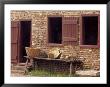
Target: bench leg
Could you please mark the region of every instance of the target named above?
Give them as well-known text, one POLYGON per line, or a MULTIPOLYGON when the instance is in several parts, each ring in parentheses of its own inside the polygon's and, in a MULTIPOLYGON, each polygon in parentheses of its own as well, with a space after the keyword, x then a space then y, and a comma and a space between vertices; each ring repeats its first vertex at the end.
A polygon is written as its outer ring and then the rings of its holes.
POLYGON ((71 61, 70 63, 70 71, 69 76, 73 75, 72 74, 72 69, 73 65, 71 61))
POLYGON ((29 59, 27 59, 25 65, 25 75, 28 71, 28 67, 29 59))

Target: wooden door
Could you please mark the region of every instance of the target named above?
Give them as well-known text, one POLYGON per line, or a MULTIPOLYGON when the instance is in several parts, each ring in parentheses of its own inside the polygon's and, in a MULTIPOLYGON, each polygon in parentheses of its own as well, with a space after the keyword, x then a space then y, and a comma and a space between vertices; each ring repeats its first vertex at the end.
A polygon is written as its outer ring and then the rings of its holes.
POLYGON ((18 49, 19 51, 18 47, 19 43, 18 45, 19 35, 19 22, 17 21, 12 21, 11 24, 11 63, 15 63, 15 65, 18 61, 18 57, 19 55, 18 54, 19 52, 18 49))

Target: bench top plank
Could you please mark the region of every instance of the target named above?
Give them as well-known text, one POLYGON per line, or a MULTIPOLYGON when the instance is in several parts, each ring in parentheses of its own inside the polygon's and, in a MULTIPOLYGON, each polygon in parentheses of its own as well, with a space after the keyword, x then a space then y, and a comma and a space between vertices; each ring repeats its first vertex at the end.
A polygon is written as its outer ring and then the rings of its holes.
MULTIPOLYGON (((47 58, 43 58, 35 57, 32 59, 37 60, 50 60, 51 62, 51 60, 55 61, 59 61, 70 62, 81 61, 80 59, 66 60, 68 59, 57 59, 47 58)), ((31 57, 27 56, 23 56, 29 59, 31 57)))

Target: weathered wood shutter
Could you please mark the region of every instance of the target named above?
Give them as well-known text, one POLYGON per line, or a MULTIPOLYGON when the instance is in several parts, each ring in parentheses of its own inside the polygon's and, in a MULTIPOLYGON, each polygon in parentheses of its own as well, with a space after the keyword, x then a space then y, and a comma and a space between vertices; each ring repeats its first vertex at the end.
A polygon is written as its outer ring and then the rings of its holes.
POLYGON ((98 15, 98 47, 100 47, 100 15, 98 15))
POLYGON ((18 38, 19 34, 18 36, 19 30, 19 22, 17 21, 11 21, 11 62, 13 63, 17 63, 18 57, 18 38))
POLYGON ((63 44, 72 45, 77 45, 78 43, 78 24, 79 20, 78 19, 80 18, 76 17, 63 17, 62 24, 62 28, 63 26, 62 31, 63 44))

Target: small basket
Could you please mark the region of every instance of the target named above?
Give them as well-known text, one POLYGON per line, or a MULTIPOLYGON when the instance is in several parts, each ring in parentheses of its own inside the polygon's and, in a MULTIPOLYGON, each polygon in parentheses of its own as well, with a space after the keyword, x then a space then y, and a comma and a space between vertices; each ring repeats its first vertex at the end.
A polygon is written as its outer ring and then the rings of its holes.
POLYGON ((29 47, 25 47, 25 49, 28 57, 29 56, 31 58, 38 57, 40 54, 41 50, 37 48, 29 47))

